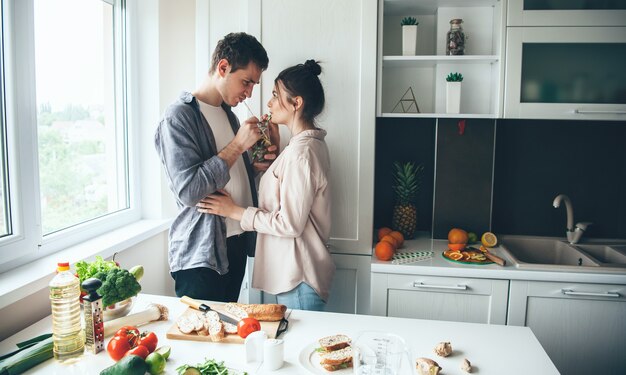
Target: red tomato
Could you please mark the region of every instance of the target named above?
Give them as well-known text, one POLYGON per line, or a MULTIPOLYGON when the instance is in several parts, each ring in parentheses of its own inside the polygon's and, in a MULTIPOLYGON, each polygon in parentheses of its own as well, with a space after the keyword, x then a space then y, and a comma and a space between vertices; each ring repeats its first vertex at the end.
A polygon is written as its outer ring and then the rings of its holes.
POLYGON ((107 351, 110 356, 114 361, 118 361, 132 348, 126 339, 121 337, 113 337, 109 342, 107 346, 107 351))
POLYGON ((253 318, 242 318, 238 323, 238 335, 243 338, 246 338, 250 333, 261 330, 261 327, 259 321, 253 318))
POLYGON ((140 334, 138 329, 134 326, 123 326, 115 333, 114 337, 119 337, 127 340, 131 348, 136 346, 138 338, 139 338, 140 334))
POLYGON ((158 343, 158 338, 154 332, 142 332, 138 340, 137 344, 145 346, 151 354, 156 348, 158 343))
POLYGON ((135 355, 145 359, 150 353, 146 347, 142 345, 138 345, 125 353, 124 356, 131 355, 135 355))

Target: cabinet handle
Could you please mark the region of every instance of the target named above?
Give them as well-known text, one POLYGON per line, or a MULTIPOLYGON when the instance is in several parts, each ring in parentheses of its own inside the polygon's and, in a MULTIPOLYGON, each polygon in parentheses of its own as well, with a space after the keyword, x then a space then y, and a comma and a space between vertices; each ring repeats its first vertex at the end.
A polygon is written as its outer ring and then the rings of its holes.
POLYGON ((616 292, 580 292, 574 291, 570 289, 561 289, 562 293, 566 295, 581 296, 607 297, 614 298, 619 298, 620 294, 616 292))
POLYGON ((584 110, 576 109, 575 108, 574 113, 579 114, 626 114, 626 111, 620 110, 584 110))
POLYGON ((414 282, 412 287, 419 288, 439 289, 460 290, 466 290, 468 289, 467 285, 465 285, 457 284, 456 286, 444 285, 429 285, 425 284, 422 282, 414 282))

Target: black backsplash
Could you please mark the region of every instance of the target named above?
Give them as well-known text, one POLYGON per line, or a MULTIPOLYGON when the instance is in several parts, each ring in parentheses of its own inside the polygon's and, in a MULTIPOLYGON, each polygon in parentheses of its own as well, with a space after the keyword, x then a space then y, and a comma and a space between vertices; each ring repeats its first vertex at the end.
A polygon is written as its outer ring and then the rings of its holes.
POLYGON ((424 170, 422 174, 422 186, 418 197, 417 208, 418 212, 417 227, 419 231, 431 231, 432 222, 435 148, 436 119, 394 118, 377 118, 375 159, 374 228, 386 226, 390 228, 395 197, 392 189, 393 181, 392 174, 394 161, 413 162, 424 165, 424 170))
POLYGON ((626 143, 626 122, 515 120, 497 121, 493 211, 493 229, 495 233, 565 237, 566 215, 564 204, 558 209, 553 208, 552 203, 557 194, 567 194, 572 201, 575 222, 589 221, 593 223, 585 233, 585 237, 615 238, 626 238, 626 154, 624 150, 626 143))
POLYGON ((426 168, 418 205, 418 230, 431 232, 434 238, 446 238, 448 230, 453 227, 461 227, 479 234, 487 230, 500 234, 513 234, 564 237, 566 218, 565 208, 554 209, 552 205, 554 198, 561 193, 569 196, 573 204, 575 222, 588 221, 592 223, 584 237, 626 239, 626 154, 623 150, 626 143, 626 122, 530 120, 495 120, 467 119, 464 136, 458 134, 458 119, 414 119, 378 118, 376 133, 374 228, 390 225, 394 201, 391 174, 393 161, 413 161, 423 163, 426 168), (435 169, 435 151, 437 164, 435 169), (495 144, 495 161, 493 150, 495 144))

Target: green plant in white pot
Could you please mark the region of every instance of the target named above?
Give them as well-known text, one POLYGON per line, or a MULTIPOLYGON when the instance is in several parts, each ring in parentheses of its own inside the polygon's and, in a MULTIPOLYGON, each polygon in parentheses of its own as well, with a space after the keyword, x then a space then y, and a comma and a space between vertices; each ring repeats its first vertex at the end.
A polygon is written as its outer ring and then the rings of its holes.
POLYGON ((404 17, 401 22, 402 32, 402 56, 413 56, 416 54, 417 32, 418 23, 415 17, 404 17))
POLYGON ((456 73, 450 73, 446 78, 446 113, 456 114, 460 113, 461 82, 463 81, 463 75, 459 73, 455 72, 456 73))

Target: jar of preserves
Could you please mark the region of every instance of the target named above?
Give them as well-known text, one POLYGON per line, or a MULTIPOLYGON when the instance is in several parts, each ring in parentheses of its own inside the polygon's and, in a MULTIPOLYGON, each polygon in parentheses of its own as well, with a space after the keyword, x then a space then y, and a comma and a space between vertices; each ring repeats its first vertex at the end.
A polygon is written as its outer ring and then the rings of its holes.
POLYGON ((447 33, 446 42, 446 55, 464 55, 465 43, 465 35, 462 27, 463 19, 452 19, 450 22, 450 29, 447 33))

